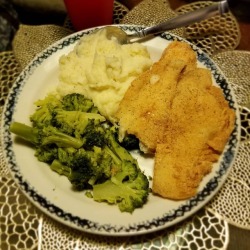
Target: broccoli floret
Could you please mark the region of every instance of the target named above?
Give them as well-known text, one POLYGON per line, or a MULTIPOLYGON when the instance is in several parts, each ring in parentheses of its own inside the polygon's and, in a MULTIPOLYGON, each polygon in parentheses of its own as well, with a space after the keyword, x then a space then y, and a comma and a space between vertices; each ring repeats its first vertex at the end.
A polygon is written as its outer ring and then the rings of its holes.
POLYGON ((73 187, 73 189, 80 191, 85 189, 88 188, 88 181, 91 177, 93 174, 92 169, 90 165, 90 159, 78 155, 78 157, 76 154, 76 160, 71 162, 72 166, 69 166, 63 163, 56 159, 54 160, 50 166, 51 169, 61 175, 62 175, 66 176, 71 183, 73 187))
POLYGON ((63 133, 54 127, 50 126, 39 128, 32 127, 18 122, 13 122, 10 126, 10 132, 11 132, 21 137, 25 140, 30 142, 37 146, 43 146, 51 144, 55 144, 59 147, 69 147, 80 148, 83 144, 82 140, 75 138, 64 133, 63 133))
POLYGON ((127 150, 118 143, 117 136, 117 131, 115 127, 113 127, 106 131, 106 135, 107 145, 121 161, 129 161, 137 165, 138 169, 139 169, 137 162, 127 150))
POLYGON ((69 164, 72 170, 71 174, 67 177, 72 184, 74 188, 78 190, 82 190, 88 187, 88 183, 89 179, 95 175, 94 170, 95 159, 93 153, 87 152, 83 149, 79 149, 74 155, 74 156, 69 164))
POLYGON ((121 211, 132 212, 136 208, 140 207, 146 202, 148 194, 148 181, 146 177, 140 170, 137 162, 127 150, 123 146, 135 147, 137 142, 135 137, 125 137, 123 144, 118 142, 118 132, 117 127, 111 125, 97 110, 92 101, 79 94, 71 94, 59 99, 57 96, 49 95, 44 99, 36 102, 38 108, 30 118, 33 127, 17 122, 13 122, 10 126, 10 131, 35 145, 35 154, 39 161, 45 162, 49 164, 51 169, 59 174, 67 177, 75 190, 93 189, 93 198, 98 201, 103 201, 114 204, 118 204, 121 211))
POLYGON ((93 174, 89 180, 88 183, 92 186, 97 183, 100 183, 110 178, 111 176, 111 169, 113 165, 113 161, 112 157, 108 154, 106 153, 105 149, 103 149, 99 147, 94 146, 93 148, 92 159, 92 164, 93 174))
POLYGON ((48 163, 50 164, 53 160, 57 158, 58 154, 58 147, 54 145, 47 145, 45 146, 36 148, 35 155, 39 161, 43 162, 48 163))
POLYGON ((106 144, 106 130, 107 130, 104 126, 108 124, 103 125, 97 120, 89 120, 89 121, 84 131, 83 138, 84 142, 84 146, 85 148, 90 149, 95 146, 103 148, 106 144))
POLYGON ((106 164, 107 162, 104 161, 102 151, 100 148, 95 147, 93 151, 87 151, 82 148, 78 149, 68 148, 63 148, 65 149, 59 148, 58 151, 58 158, 53 161, 51 165, 51 169, 57 172, 62 175, 65 175, 73 185, 74 189, 81 190, 88 188, 93 185, 98 181, 103 180, 107 180, 110 176, 110 165, 106 164))
POLYGON ((55 121, 54 116, 63 111, 79 111, 80 113, 76 116, 80 115, 81 112, 85 113, 89 113, 91 119, 92 116, 90 114, 94 115, 92 119, 100 118, 102 120, 105 118, 99 114, 97 109, 93 104, 92 100, 88 99, 83 95, 74 93, 67 95, 60 99, 57 95, 50 94, 43 99, 35 102, 35 104, 37 107, 36 111, 29 117, 34 127, 38 127, 41 128, 45 126, 51 125, 55 121))
POLYGON ((51 125, 51 121, 53 120, 54 112, 56 109, 61 108, 61 103, 57 96, 50 94, 47 97, 42 100, 39 100, 35 102, 35 104, 37 107, 36 111, 30 116, 30 119, 34 127, 42 128, 45 126, 51 125))
POLYGON ((125 149, 130 150, 138 150, 139 148, 139 140, 136 136, 131 134, 129 134, 125 135, 125 136, 121 142, 121 144, 125 149))
POLYGON ((72 171, 71 168, 61 163, 59 160, 55 159, 50 166, 51 169, 59 174, 59 175, 63 175, 67 177, 71 174, 72 171))
POLYGON ((81 138, 88 124, 91 120, 95 120, 98 124, 105 121, 105 117, 95 113, 90 113, 79 111, 73 111, 57 110, 57 114, 54 117, 53 121, 53 125, 63 132, 73 136, 77 138, 81 138))
POLYGON ((63 109, 69 111, 79 111, 83 112, 96 113, 97 111, 97 109, 92 101, 93 100, 88 99, 84 96, 80 94, 76 93, 71 93, 73 94, 69 94, 63 97, 62 100, 63 109))
POLYGON ((107 151, 112 157, 115 169, 112 173, 111 178, 102 183, 93 185, 93 196, 94 200, 101 202, 105 201, 111 204, 118 204, 120 211, 124 212, 128 212, 132 213, 135 209, 143 206, 147 199, 149 192, 149 182, 146 176, 140 170, 137 161, 132 157, 130 153, 123 148, 116 140, 116 132, 115 128, 111 128, 110 130, 106 131, 107 143, 107 151))
POLYGON ((58 150, 57 159, 63 164, 68 164, 68 162, 70 162, 74 156, 74 155, 77 151, 78 150, 72 147, 68 147, 66 148, 58 148, 57 152, 58 150))
POLYGON ((82 148, 78 149, 77 151, 71 159, 67 164, 70 166, 73 171, 71 176, 69 176, 69 179, 74 186, 78 186, 82 187, 84 186, 92 186, 97 183, 101 183, 101 182, 105 181, 111 177, 112 158, 104 152, 101 148, 97 147, 93 147, 92 151, 85 150, 82 148))
POLYGON ((103 183, 94 185, 93 188, 93 198, 95 201, 102 202, 104 201, 110 204, 117 204, 120 210, 120 211, 132 213, 135 209, 143 206, 147 200, 149 192, 149 182, 146 176, 142 172, 138 170, 137 166, 129 161, 125 161, 122 165, 122 170, 103 183))

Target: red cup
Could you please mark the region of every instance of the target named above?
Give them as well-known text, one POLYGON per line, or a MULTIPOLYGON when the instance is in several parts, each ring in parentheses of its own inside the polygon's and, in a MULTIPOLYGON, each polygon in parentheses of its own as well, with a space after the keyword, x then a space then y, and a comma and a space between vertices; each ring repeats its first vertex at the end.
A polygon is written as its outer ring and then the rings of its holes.
POLYGON ((113 10, 114 0, 64 0, 65 6, 67 10, 68 15, 75 30, 77 31, 88 28, 104 25, 108 25, 113 23, 113 10))

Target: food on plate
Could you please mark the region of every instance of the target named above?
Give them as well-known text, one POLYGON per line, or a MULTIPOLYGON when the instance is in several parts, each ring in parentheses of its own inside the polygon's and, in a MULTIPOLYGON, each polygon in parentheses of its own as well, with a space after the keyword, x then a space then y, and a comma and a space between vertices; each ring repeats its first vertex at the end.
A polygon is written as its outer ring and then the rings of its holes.
POLYGON ((225 146, 231 133, 234 129, 235 117, 235 113, 226 100, 221 89, 213 84, 211 73, 208 69, 197 67, 197 63, 196 54, 188 44, 184 42, 173 41, 164 51, 159 61, 152 65, 150 69, 143 73, 132 82, 120 104, 116 116, 119 121, 121 138, 125 133, 135 135, 140 141, 143 150, 149 151, 155 154, 155 159, 152 189, 154 193, 163 197, 177 200, 184 199, 194 196, 203 177, 211 171, 213 163, 217 161, 225 146))
POLYGON ((59 63, 59 75, 60 83, 58 87, 58 92, 63 96, 70 93, 80 93, 93 100, 101 114, 114 123, 114 116, 119 104, 131 82, 140 74, 152 65, 152 61, 146 47, 138 43, 128 44, 122 45, 118 43, 116 39, 107 39, 105 29, 102 29, 81 38, 81 39, 71 52, 61 57, 59 63))
MULTIPOLYGON (((25 140, 33 144, 37 159, 48 164, 52 170, 67 177, 75 190, 88 190, 95 201, 102 202, 106 202, 117 205, 122 212, 127 212, 131 213, 137 208, 141 207, 146 203, 149 192, 149 182, 146 176, 140 169, 136 160, 131 155, 118 141, 118 133, 117 128, 108 121, 99 112, 91 100, 80 94, 73 93, 62 97, 53 94, 49 94, 44 99, 39 100, 35 103, 37 107, 34 113, 30 116, 31 126, 17 122, 13 122, 10 126, 10 131, 25 140)), ((133 146, 136 140, 132 137, 126 139, 126 145, 133 146)))
POLYGON ((31 126, 14 121, 10 126, 10 131, 34 145, 35 155, 39 161, 47 163, 53 171, 68 178, 75 190, 85 190, 87 196, 98 202, 104 202, 117 205, 122 212, 132 212, 146 203, 149 193, 149 183, 148 179, 128 150, 140 149, 146 153, 154 154, 155 159, 152 189, 153 193, 163 197, 177 200, 184 199, 194 196, 203 177, 211 171, 213 163, 217 162, 234 127, 235 113, 229 106, 221 89, 213 84, 211 72, 207 69, 198 67, 196 54, 187 43, 174 41, 165 49, 159 61, 153 64, 146 47, 140 44, 133 44, 121 45, 114 39, 108 40, 104 29, 84 36, 73 50, 68 54, 60 58, 59 69, 60 84, 57 88, 57 92, 48 94, 45 98, 36 102, 37 110, 30 116, 31 126))
POLYGON ((113 139, 111 139, 108 145, 111 149, 115 152, 119 162, 114 164, 118 164, 119 170, 114 173, 111 170, 112 176, 107 180, 93 185, 93 197, 95 201, 103 202, 104 200, 110 204, 118 204, 120 211, 125 212, 123 211, 132 213, 135 208, 141 207, 146 203, 149 192, 149 182, 147 177, 139 168, 137 162, 127 151, 120 147, 118 143, 113 139))

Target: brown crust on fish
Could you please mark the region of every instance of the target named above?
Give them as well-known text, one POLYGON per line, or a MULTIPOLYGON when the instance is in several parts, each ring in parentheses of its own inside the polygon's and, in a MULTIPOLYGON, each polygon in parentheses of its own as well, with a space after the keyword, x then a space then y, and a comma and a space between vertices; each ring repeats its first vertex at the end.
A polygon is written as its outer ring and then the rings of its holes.
POLYGON ((127 133, 136 135, 144 146, 151 151, 155 153, 155 160, 153 180, 153 192, 165 198, 177 199, 186 199, 196 194, 197 188, 205 175, 211 171, 213 163, 217 161, 224 148, 231 133, 234 127, 235 113, 229 106, 225 98, 221 89, 213 85, 211 73, 208 69, 198 68, 196 64, 197 61, 195 53, 187 43, 174 41, 165 49, 160 60, 153 65, 151 69, 145 72, 132 82, 131 86, 126 93, 119 107, 117 115, 120 125, 127 133))

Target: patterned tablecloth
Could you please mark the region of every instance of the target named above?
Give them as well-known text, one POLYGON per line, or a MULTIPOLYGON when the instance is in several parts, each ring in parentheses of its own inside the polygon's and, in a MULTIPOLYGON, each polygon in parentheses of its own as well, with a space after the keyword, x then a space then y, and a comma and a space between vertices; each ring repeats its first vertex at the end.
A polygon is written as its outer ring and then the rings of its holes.
MULTIPOLYGON (((220 67, 234 90, 240 109, 242 127, 241 140, 238 155, 228 178, 219 192, 208 205, 187 220, 173 227, 155 233, 133 237, 115 238, 86 234, 64 226, 48 217, 32 205, 29 201, 21 192, 10 175, 8 167, 4 160, 0 141, 0 212, 1 234, 0 248, 5 250, 12 249, 42 249, 46 250, 57 249, 63 250, 84 249, 223 249, 227 247, 229 240, 228 222, 241 228, 250 229, 250 111, 250 73, 249 69, 250 63, 250 52, 235 50, 239 42, 240 32, 236 20, 232 14, 228 13, 222 17, 214 17, 209 20, 181 29, 174 30, 173 33, 183 37, 200 47, 209 54, 220 67)), ((1 114, 9 91, 18 74, 37 53, 59 39, 64 37, 73 32, 70 22, 67 18, 64 27, 52 25, 33 26, 21 25, 13 41, 13 50, 0 53, 0 110, 1 114)), ((175 12, 171 10, 167 1, 163 0, 145 0, 130 12, 123 6, 116 1, 114 11, 114 23, 151 25, 185 12, 210 4, 210 2, 197 2, 183 6, 175 12)))

